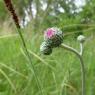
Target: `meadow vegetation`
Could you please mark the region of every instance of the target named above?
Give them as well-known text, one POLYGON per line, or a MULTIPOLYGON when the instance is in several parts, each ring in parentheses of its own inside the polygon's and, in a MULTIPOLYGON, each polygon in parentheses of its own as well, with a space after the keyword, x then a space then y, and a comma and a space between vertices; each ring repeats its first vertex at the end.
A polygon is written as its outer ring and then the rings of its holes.
MULTIPOLYGON (((44 95, 81 95, 81 79, 80 66, 79 61, 75 55, 66 50, 59 47, 58 47, 54 49, 52 54, 48 56, 42 55, 40 51, 40 44, 42 43, 43 39, 43 32, 46 28, 56 26, 54 27, 59 27, 62 31, 64 36, 63 40, 63 44, 64 43, 79 50, 79 42, 77 41, 77 37, 79 34, 83 34, 86 38, 86 40, 84 44, 84 52, 83 56, 85 65, 86 75, 86 95, 95 95, 95 42, 95 18, 94 11, 95 1, 93 0, 89 1, 94 6, 92 6, 87 1, 87 3, 81 12, 73 14, 66 10, 66 13, 60 13, 58 10, 55 10, 56 15, 52 15, 48 13, 51 12, 51 6, 54 6, 53 2, 56 2, 53 0, 45 0, 50 2, 47 2, 51 5, 47 7, 49 8, 50 6, 49 12, 47 11, 43 17, 39 17, 45 12, 42 12, 39 8, 37 18, 35 18, 29 22, 28 23, 21 31, 23 35, 29 53, 31 57, 31 59, 36 71, 36 75, 38 78, 40 82, 44 95), (89 4, 89 8, 87 7, 89 4)), ((18 33, 14 23, 11 18, 11 17, 12 16, 8 14, 6 7, 3 12, 1 10, 0 17, 1 17, 0 22, 0 95, 41 95, 41 92, 38 87, 36 83, 35 78, 30 70, 31 68, 28 63, 28 60, 24 52, 22 42, 18 33), (9 19, 2 20, 3 16, 6 18, 10 17, 9 19), (7 13, 6 12, 6 16, 4 13, 5 9, 7 13)), ((13 0, 17 10, 18 16, 24 16, 24 13, 20 15, 20 10, 17 8, 20 8, 19 3, 14 0, 13 0)), ((38 3, 36 2, 41 0, 33 0, 35 5, 36 4, 38 3)), ((30 4, 24 2, 24 3, 22 7, 30 4)), ((62 0, 56 1, 61 5, 62 0)), ((1 6, 2 4, 2 0, 0 2, 1 6)), ((64 7, 68 7, 69 5, 67 4, 68 5, 64 7)), ((57 7, 53 8, 57 9, 57 7)), ((24 1, 26 0, 21 0, 24 1)))

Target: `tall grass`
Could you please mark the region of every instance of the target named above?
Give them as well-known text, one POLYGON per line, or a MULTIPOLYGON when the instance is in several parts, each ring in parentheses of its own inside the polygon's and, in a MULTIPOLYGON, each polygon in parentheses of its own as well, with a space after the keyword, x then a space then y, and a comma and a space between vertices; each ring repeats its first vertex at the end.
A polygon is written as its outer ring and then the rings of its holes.
MULTIPOLYGON (((39 49, 40 44, 42 40, 42 35, 37 34, 29 32, 31 33, 29 34, 33 36, 29 39, 26 31, 25 33, 24 37, 28 47, 33 64, 36 70, 37 75, 41 84, 41 85, 43 88, 44 95, 80 95, 81 91, 80 84, 81 86, 80 79, 80 67, 78 63, 77 58, 71 53, 70 53, 67 51, 60 48, 54 49, 54 53, 49 56, 44 56, 40 54, 39 49)), ((4 35, 4 37, 0 37, 0 82, 0 95, 40 95, 41 92, 40 91, 38 88, 34 77, 27 66, 28 63, 27 62, 26 56, 24 54, 21 46, 21 42, 18 36, 8 36, 8 37, 4 35), (15 88, 15 92, 14 90, 15 88)), ((85 43, 84 60, 86 68, 86 89, 87 95, 94 95, 95 93, 95 76, 94 72, 95 68, 95 57, 94 59, 95 54, 95 50, 94 46, 95 42, 95 38, 94 37, 90 39, 85 43)), ((68 37, 64 39, 64 43, 66 43, 69 45, 78 49, 78 45, 79 45, 72 35, 68 37)), ((31 31, 31 28, 25 30, 29 31, 27 32, 31 31)), ((90 33, 86 34, 85 35, 89 37, 90 33)))

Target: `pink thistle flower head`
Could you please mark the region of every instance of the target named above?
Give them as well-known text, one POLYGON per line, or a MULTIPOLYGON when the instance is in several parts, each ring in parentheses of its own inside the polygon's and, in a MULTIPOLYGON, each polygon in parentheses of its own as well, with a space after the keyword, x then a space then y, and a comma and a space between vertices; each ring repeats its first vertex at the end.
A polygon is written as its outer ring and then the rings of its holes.
POLYGON ((51 47, 56 47, 60 45, 62 43, 63 39, 63 35, 62 31, 58 28, 54 27, 50 28, 49 28, 45 31, 44 36, 44 40, 48 42, 49 43, 51 47))
POLYGON ((55 30, 52 28, 50 28, 46 30, 44 35, 45 37, 50 39, 52 37, 55 35, 55 30))

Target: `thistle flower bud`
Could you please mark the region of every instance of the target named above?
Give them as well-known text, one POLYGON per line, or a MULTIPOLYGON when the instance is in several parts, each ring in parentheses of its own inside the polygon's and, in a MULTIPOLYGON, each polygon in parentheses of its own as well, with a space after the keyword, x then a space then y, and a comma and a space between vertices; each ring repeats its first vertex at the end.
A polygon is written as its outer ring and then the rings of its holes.
POLYGON ((48 43, 44 41, 44 43, 43 41, 40 47, 40 52, 41 50, 42 54, 46 55, 50 55, 52 53, 52 49, 48 44, 48 43))
POLYGON ((61 30, 55 27, 51 28, 49 28, 45 31, 44 36, 44 40, 48 42, 48 44, 52 47, 56 47, 60 46, 63 41, 63 34, 61 30))
POLYGON ((77 40, 81 43, 83 43, 85 40, 85 36, 81 35, 80 34, 77 38, 77 40))

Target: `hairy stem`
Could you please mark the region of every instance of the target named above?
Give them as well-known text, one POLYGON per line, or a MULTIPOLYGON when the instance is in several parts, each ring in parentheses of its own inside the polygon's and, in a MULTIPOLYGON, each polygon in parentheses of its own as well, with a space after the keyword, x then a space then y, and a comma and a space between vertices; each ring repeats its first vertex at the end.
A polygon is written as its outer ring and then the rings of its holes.
POLYGON ((64 44, 62 44, 61 47, 66 49, 67 50, 71 51, 72 52, 79 58, 81 67, 81 75, 82 87, 82 95, 85 95, 85 70, 82 56, 83 50, 82 51, 83 47, 82 49, 82 44, 80 44, 81 48, 80 46, 80 52, 79 52, 75 49, 71 47, 64 44))
POLYGON ((82 57, 83 53, 83 43, 80 43, 80 54, 82 57))

